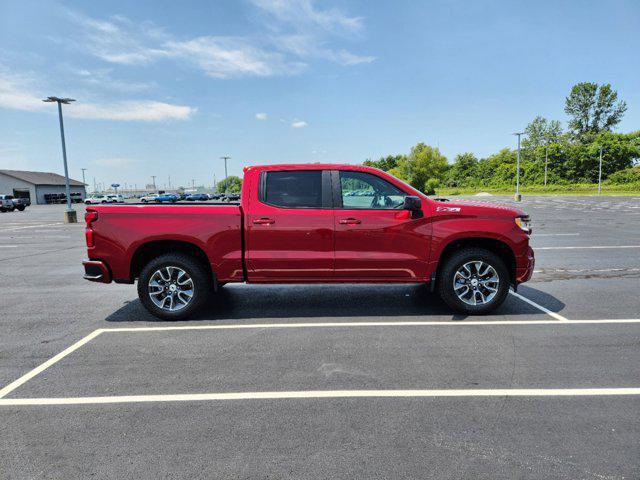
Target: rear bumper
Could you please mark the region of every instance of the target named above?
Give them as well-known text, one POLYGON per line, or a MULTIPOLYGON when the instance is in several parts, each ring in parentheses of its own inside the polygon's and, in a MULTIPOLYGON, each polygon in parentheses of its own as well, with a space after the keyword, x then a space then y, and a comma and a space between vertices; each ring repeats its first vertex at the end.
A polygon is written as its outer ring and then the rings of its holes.
POLYGON ((524 258, 524 266, 516 268, 516 285, 527 281, 532 277, 535 265, 535 256, 533 251, 531 247, 528 247, 527 255, 524 258))
POLYGON ((111 274, 107 266, 104 262, 95 260, 83 260, 83 264, 85 271, 83 278, 90 281, 104 283, 109 283, 112 281, 111 274))

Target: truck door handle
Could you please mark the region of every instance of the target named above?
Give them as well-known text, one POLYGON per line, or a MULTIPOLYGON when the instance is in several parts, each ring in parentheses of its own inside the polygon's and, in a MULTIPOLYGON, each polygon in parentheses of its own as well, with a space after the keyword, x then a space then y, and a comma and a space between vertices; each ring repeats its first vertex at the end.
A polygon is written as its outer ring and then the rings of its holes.
POLYGON ((275 221, 275 220, 270 218, 262 217, 264 218, 255 219, 253 220, 253 224, 262 225, 270 225, 276 222, 275 221))
POLYGON ((340 219, 339 222, 340 224, 351 225, 360 224, 361 222, 361 220, 353 218, 347 218, 345 219, 340 219))

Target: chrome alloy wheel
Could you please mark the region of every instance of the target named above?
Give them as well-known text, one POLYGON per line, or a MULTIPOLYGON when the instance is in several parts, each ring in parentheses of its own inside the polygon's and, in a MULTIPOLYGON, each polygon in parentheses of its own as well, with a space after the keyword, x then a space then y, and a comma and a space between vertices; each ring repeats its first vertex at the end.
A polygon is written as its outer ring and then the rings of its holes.
POLYGON ((172 266, 166 266, 154 272, 149 281, 148 288, 149 296, 155 305, 161 309, 174 312, 183 309, 191 302, 194 292, 194 286, 193 281, 189 275, 181 268, 172 266))
POLYGON ((491 302, 498 292, 500 279, 496 271, 491 265, 479 260, 475 260, 464 264, 457 270, 454 276, 453 283, 454 292, 461 301, 469 305, 483 305, 491 302))

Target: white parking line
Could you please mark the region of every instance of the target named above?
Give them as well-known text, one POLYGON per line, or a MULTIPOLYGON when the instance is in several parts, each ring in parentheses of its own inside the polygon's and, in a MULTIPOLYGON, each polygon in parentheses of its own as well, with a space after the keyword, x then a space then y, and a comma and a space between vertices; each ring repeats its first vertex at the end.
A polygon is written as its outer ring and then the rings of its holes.
POLYGON ((350 398, 428 398, 451 397, 573 397, 600 396, 621 396, 640 395, 640 388, 585 388, 551 389, 536 388, 532 389, 422 389, 400 390, 356 390, 257 392, 211 393, 154 395, 84 397, 0 399, 0 406, 104 404, 123 403, 212 401, 249 400, 350 398))
POLYGON ((21 377, 0 390, 0 399, 46 369, 93 339, 99 335, 103 331, 100 329, 94 331, 55 356, 40 365, 21 377))
POLYGON ((534 273, 596 273, 619 272, 636 272, 640 271, 640 268, 618 268, 596 269, 546 269, 534 270, 534 273))
POLYGON ((581 234, 579 233, 534 233, 534 237, 549 236, 578 236, 581 234))
POLYGON ((509 293, 514 296, 543 312, 556 319, 557 320, 564 322, 568 321, 568 319, 561 315, 548 309, 529 299, 511 290, 510 289, 509 293))
POLYGON ((561 250, 584 249, 631 249, 640 248, 640 245, 611 245, 607 246, 567 246, 545 247, 535 247, 534 249, 535 251, 542 250, 561 250))
POLYGON ((59 223, 44 224, 32 225, 17 227, 6 229, 3 231, 15 231, 25 229, 33 228, 37 228, 49 226, 57 226, 64 225, 64 223, 62 222, 57 222, 59 223))
POLYGON ((0 248, 16 248, 20 245, 0 245, 0 248))
MULTIPOLYGON (((98 336, 103 333, 113 333, 130 332, 134 333, 147 332, 181 330, 224 330, 247 329, 280 329, 303 328, 338 328, 361 327, 402 327, 435 326, 447 327, 494 326, 555 325, 620 324, 640 324, 640 319, 607 319, 585 320, 567 320, 562 317, 564 321, 550 320, 494 321, 426 321, 404 322, 340 322, 306 323, 254 324, 170 326, 162 327, 127 327, 104 329, 97 329, 69 347, 0 390, 0 405, 18 405, 17 401, 31 401, 27 399, 17 399, 3 400, 4 397, 34 377, 98 336)), ((88 402, 91 403, 111 403, 107 401, 103 402, 88 402)), ((36 401, 42 401, 47 399, 30 399, 36 401)), ((60 399, 50 399, 53 403, 60 399)))

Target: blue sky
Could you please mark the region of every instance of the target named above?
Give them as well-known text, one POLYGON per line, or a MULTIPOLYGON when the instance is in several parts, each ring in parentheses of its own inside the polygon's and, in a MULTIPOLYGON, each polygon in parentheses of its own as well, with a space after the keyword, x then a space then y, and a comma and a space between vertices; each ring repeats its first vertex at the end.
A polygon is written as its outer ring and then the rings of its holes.
POLYGON ((451 162, 457 153, 470 151, 481 157, 516 143, 510 133, 523 128, 536 114, 565 122, 564 99, 572 85, 581 81, 610 82, 630 107, 618 131, 640 129, 640 3, 636 1, 449 1, 297 0, 36 2, 0 0, 0 168, 62 171, 56 107, 39 101, 47 95, 70 96, 78 101, 64 110, 71 173, 77 179, 87 167, 87 182, 145 184, 156 174, 159 182, 210 184, 224 175, 221 155, 231 155, 230 174, 240 175, 242 167, 253 164, 321 161, 354 163, 388 154, 404 153, 419 141, 438 146, 451 162))

